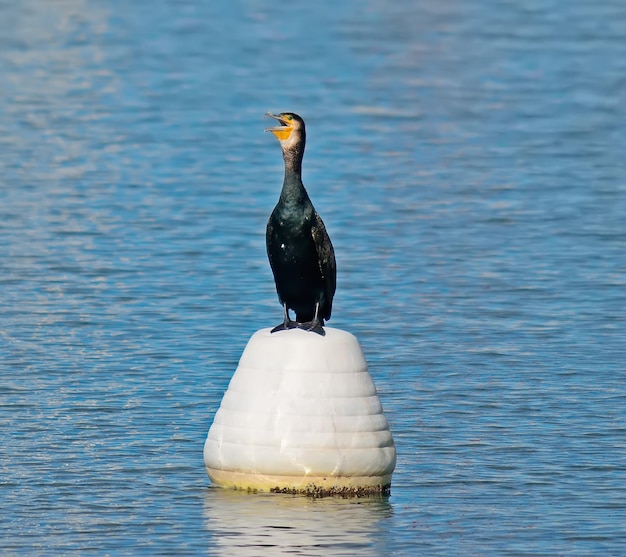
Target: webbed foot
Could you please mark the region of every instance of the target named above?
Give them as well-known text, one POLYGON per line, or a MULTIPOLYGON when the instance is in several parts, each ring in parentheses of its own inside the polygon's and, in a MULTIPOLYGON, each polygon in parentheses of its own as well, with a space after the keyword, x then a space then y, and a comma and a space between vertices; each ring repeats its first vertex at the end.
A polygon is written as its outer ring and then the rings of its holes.
POLYGON ((297 327, 302 329, 306 331, 310 331, 318 334, 325 337, 325 332, 321 323, 319 320, 313 320, 313 321, 301 323, 297 323, 297 327))
POLYGON ((274 333, 279 331, 292 329, 297 328, 298 328, 298 324, 296 322, 289 320, 278 325, 271 330, 270 333, 274 333))
POLYGON ((288 309, 287 305, 283 303, 284 317, 284 321, 280 324, 273 328, 269 333, 274 333, 282 330, 286 330, 293 329, 298 327, 297 323, 291 320, 288 309))

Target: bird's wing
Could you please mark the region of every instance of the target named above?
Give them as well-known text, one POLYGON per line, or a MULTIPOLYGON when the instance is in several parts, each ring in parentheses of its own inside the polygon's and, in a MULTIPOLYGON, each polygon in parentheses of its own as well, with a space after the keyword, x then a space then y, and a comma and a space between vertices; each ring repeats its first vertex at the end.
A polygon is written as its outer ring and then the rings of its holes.
POLYGON ((272 220, 271 216, 268 220, 266 228, 266 249, 270 265, 273 269, 272 255, 270 247, 271 238, 273 233, 273 227, 272 220))
POLYGON ((273 223, 272 217, 270 217, 267 224, 266 229, 266 250, 272 272, 274 276, 278 298, 281 304, 283 303, 282 297, 278 287, 278 283, 276 283, 276 279, 274 263, 273 256, 271 248, 271 242, 274 228, 273 223))
POLYGON ((317 254, 321 273, 324 280, 327 311, 325 317, 330 318, 332 307, 332 303, 336 287, 336 263, 333 246, 324 224, 317 211, 314 216, 314 220, 311 231, 317 254))

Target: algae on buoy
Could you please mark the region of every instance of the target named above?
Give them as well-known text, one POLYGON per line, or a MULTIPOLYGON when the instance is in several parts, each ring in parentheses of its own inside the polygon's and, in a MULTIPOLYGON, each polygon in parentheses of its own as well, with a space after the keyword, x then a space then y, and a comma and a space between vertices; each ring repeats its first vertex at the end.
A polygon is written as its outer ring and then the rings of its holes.
POLYGON ((396 451, 391 433, 359 343, 353 335, 343 330, 326 327, 324 337, 297 328, 271 334, 269 328, 257 331, 249 340, 212 424, 204 448, 204 460, 208 475, 214 484, 237 489, 326 495, 331 494, 358 495, 373 493, 388 493, 396 460, 396 451))

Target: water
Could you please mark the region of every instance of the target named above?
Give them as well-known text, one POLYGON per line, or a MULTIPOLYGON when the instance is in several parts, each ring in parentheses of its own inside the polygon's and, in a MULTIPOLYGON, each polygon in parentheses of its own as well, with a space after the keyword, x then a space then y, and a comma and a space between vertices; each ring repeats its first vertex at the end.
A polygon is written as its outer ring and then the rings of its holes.
POLYGON ((276 7, 264 1, 202 2, 27 1, 0 4, 0 303, 1 547, 3 554, 415 555, 620 555, 626 540, 626 197, 625 132, 626 13, 621 2, 377 2, 305 2, 276 7), (338 288, 331 325, 354 332, 362 343, 400 453, 390 499, 324 500, 230 493, 210 487, 201 462, 203 441, 245 343, 253 332, 282 319, 264 250, 264 224, 277 198, 282 176, 279 148, 261 117, 267 111, 299 111, 309 126, 303 178, 334 242, 338 263, 338 288))

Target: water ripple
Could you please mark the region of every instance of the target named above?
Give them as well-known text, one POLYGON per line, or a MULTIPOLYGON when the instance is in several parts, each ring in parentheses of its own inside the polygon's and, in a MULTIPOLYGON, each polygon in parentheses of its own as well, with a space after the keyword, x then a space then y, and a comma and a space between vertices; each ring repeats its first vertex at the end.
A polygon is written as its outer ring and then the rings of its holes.
POLYGON ((274 6, 261 0, 245 3, 134 3, 121 10, 114 3, 71 0, 51 4, 29 1, 1 5, 0 183, 0 424, 5 432, 0 461, 3 515, 0 520, 2 554, 124 553, 147 554, 408 555, 619 555, 626 532, 625 369, 626 200, 623 123, 626 16, 620 3, 501 3, 384 2, 274 6), (352 331, 361 341, 396 441, 399 459, 389 500, 316 500, 231 493, 208 487, 201 446, 246 340, 256 330, 282 318, 264 251, 264 226, 279 191, 282 169, 278 147, 264 131, 263 113, 286 109, 302 112, 309 130, 303 178, 336 246, 339 273, 332 325, 352 331))

